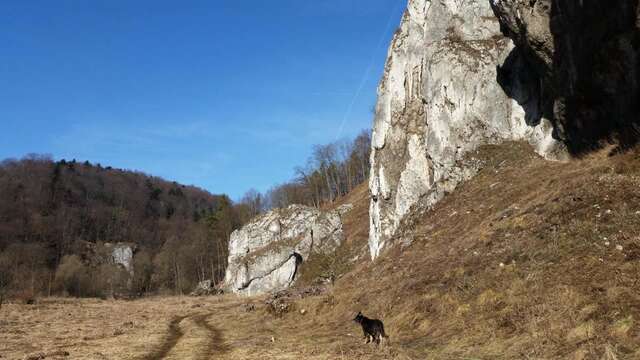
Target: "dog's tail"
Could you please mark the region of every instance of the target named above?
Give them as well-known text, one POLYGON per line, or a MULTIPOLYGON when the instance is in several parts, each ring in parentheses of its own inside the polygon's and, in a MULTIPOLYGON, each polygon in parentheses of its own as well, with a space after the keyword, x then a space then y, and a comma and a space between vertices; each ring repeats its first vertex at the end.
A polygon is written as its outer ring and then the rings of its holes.
POLYGON ((384 327, 383 323, 382 325, 381 323, 380 332, 381 334, 383 338, 384 338, 388 339, 389 337, 386 333, 384 327))

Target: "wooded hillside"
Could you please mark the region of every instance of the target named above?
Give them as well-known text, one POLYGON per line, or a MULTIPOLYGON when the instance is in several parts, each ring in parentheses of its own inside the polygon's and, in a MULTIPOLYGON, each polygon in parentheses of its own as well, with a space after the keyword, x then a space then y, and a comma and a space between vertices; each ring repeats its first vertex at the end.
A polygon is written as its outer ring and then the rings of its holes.
POLYGON ((12 288, 40 292, 49 292, 56 270, 60 264, 75 264, 79 277, 89 274, 87 278, 74 279, 76 283, 87 282, 75 295, 96 295, 101 291, 88 285, 96 284, 99 274, 90 274, 92 269, 81 267, 90 264, 91 250, 104 243, 127 242, 136 245, 136 270, 137 292, 166 288, 180 292, 185 291, 202 279, 219 279, 223 276, 226 259, 228 235, 243 223, 242 207, 234 206, 226 195, 214 195, 192 186, 185 186, 141 173, 103 167, 99 164, 63 160, 55 162, 47 156, 30 155, 20 160, 5 160, 0 165, 0 268, 11 275, 12 288))

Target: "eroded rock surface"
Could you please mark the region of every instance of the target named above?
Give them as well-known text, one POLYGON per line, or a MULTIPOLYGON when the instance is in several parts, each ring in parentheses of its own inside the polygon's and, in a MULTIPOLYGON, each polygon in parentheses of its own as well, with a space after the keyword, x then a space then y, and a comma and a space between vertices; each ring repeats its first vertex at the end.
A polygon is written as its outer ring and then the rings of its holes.
POLYGON ((341 215, 351 208, 341 207, 334 211, 327 212, 305 206, 293 205, 285 209, 277 209, 258 217, 231 235, 229 247, 229 263, 227 268, 223 287, 228 291, 249 296, 286 289, 294 283, 300 265, 316 252, 325 253, 334 251, 342 242, 344 237, 342 229, 341 215))
POLYGON ((131 274, 133 274, 134 269, 133 266, 133 261, 134 253, 136 250, 136 245, 129 243, 105 243, 104 246, 110 256, 109 262, 124 267, 125 270, 131 274))
POLYGON ((595 0, 491 0, 492 7, 503 28, 504 33, 514 41, 540 83, 544 94, 543 100, 548 116, 556 123, 558 137, 562 139, 573 153, 581 153, 597 146, 600 140, 614 138, 624 146, 630 146, 638 142, 638 124, 640 120, 640 12, 638 0, 599 1, 595 0))
POLYGON ((370 209, 370 250, 372 258, 377 257, 395 233, 401 221, 416 204, 431 206, 462 181, 476 174, 479 164, 467 155, 480 145, 497 143, 507 140, 525 140, 531 143, 537 152, 549 158, 564 157, 563 145, 553 138, 553 125, 545 118, 538 79, 529 75, 528 65, 523 55, 514 51, 513 43, 502 35, 499 24, 487 0, 443 1, 409 0, 408 6, 390 47, 383 78, 379 87, 372 141, 372 170, 370 180, 372 197, 370 209))

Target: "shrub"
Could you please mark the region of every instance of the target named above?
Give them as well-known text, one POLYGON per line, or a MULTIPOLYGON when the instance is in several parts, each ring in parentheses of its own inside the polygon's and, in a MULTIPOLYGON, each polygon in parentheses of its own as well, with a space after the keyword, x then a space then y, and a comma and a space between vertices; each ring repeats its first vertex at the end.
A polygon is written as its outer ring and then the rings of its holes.
POLYGON ((96 296, 103 298, 110 296, 117 297, 129 296, 129 287, 130 275, 122 265, 107 263, 99 266, 94 273, 95 281, 92 282, 94 286, 90 294, 96 296))
POLYGON ((11 270, 10 262, 8 258, 5 254, 0 254, 0 309, 2 306, 2 304, 7 292, 13 281, 13 273, 11 270))
POLYGON ((136 254, 133 261, 134 274, 132 280, 131 290, 135 295, 147 293, 151 290, 151 282, 154 271, 154 268, 151 256, 149 253, 143 250, 136 254))
POLYGON ((87 296, 93 292, 91 278, 88 267, 83 264, 80 258, 76 255, 68 255, 63 258, 56 272, 55 281, 57 286, 68 294, 77 297, 87 296))

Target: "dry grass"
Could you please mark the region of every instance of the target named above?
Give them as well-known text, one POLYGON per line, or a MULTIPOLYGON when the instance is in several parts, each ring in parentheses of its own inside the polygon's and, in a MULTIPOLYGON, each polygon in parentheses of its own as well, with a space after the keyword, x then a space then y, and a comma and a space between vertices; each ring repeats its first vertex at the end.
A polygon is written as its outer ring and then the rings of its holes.
MULTIPOLYGON (((104 301, 92 299, 75 300, 67 299, 51 299, 41 300, 37 305, 8 304, 0 310, 0 359, 21 359, 40 354, 50 358, 95 359, 137 359, 154 358, 165 343, 172 341, 172 327, 187 334, 192 343, 197 342, 209 343, 210 334, 192 323, 201 316, 210 316, 221 308, 221 299, 211 298, 207 299, 171 297, 173 298, 157 298, 134 301, 104 301), (175 319, 185 319, 178 324, 175 319), (68 357, 59 354, 68 353, 68 357)), ((187 358, 180 354, 194 354, 190 349, 168 348, 166 355, 171 355, 175 358, 187 358)))
POLYGON ((306 299, 295 305, 297 310, 281 318, 275 318, 266 312, 261 299, 244 300, 229 296, 201 298, 179 297, 155 298, 133 301, 116 301, 52 299, 43 301, 36 305, 10 304, 2 309, 0 324, 0 359, 221 359, 298 359, 302 356, 311 359, 326 359, 335 355, 339 358, 369 358, 377 353, 374 348, 359 347, 360 339, 348 321, 337 321, 308 328, 305 319, 311 319, 321 314, 322 308, 313 303, 316 312, 299 313, 306 305, 306 299), (247 312, 247 303, 256 304, 256 310, 247 312))
POLYGON ((364 311, 385 319, 398 350, 413 358, 457 359, 470 358, 567 358, 598 359, 614 354, 619 359, 639 359, 640 330, 634 320, 640 317, 640 178, 638 155, 634 152, 612 157, 603 151, 590 157, 568 163, 550 163, 534 155, 528 147, 520 144, 485 147, 479 155, 487 163, 479 175, 448 196, 432 210, 414 220, 415 228, 407 229, 415 239, 409 247, 395 247, 374 263, 362 265, 335 285, 336 310, 328 313, 328 317, 335 318, 348 311, 364 311))
MULTIPOLYGON (((413 236, 412 245, 394 247, 374 263, 362 262, 336 283, 328 306, 326 299, 305 299, 306 307, 318 314, 310 320, 292 318, 299 332, 325 322, 333 329, 322 336, 337 342, 336 332, 358 332, 348 320, 357 310, 384 319, 393 341, 383 358, 442 359, 640 359, 640 329, 637 324, 640 314, 640 157, 636 151, 610 157, 607 150, 567 163, 548 162, 534 155, 525 144, 484 147, 477 155, 486 163, 479 175, 448 196, 432 210, 409 221, 404 233, 413 236)), ((361 347, 342 347, 342 352, 325 345, 325 356, 336 357, 346 352, 348 357, 375 358, 375 354, 355 354, 361 347)))
POLYGON ((336 201, 332 206, 335 208, 349 203, 353 206, 352 210, 342 216, 343 228, 345 239, 344 241, 333 254, 328 254, 316 253, 302 266, 300 277, 297 282, 300 286, 306 286, 311 284, 319 278, 326 278, 331 275, 338 279, 353 269, 356 264, 366 261, 368 257, 369 215, 369 196, 368 184, 364 183, 356 187, 352 192, 336 201))
POLYGON ((350 255, 361 255, 325 294, 296 300, 292 311, 278 318, 267 313, 262 299, 243 300, 227 296, 210 298, 163 298, 126 302, 50 300, 34 306, 9 304, 0 311, 0 356, 11 359, 37 352, 69 351, 70 358, 121 359, 170 358, 221 359, 620 359, 640 359, 640 156, 635 152, 609 157, 605 151, 567 163, 551 163, 538 158, 523 144, 485 147, 478 155, 487 163, 478 176, 462 186, 425 214, 417 215, 403 233, 414 237, 411 245, 393 247, 372 264, 367 260, 366 237, 368 229, 366 188, 361 188, 355 209, 345 221, 350 255), (363 345, 359 328, 351 320, 356 311, 383 319, 392 342, 384 348, 363 345))

